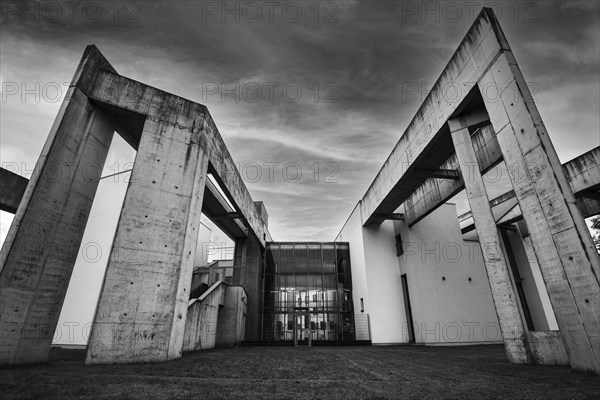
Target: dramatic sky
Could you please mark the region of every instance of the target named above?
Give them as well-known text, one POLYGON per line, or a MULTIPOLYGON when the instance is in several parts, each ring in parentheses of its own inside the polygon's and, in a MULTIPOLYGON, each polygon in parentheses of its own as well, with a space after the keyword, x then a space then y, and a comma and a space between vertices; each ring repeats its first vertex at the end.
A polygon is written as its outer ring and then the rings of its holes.
MULTIPOLYGON (((122 75, 207 105, 254 199, 264 201, 270 216, 270 230, 275 240, 331 241, 366 190, 484 4, 493 6, 533 93, 562 163, 600 144, 600 10, 598 2, 395 2, 391 1, 271 2, 156 1, 122 2, 56 1, 33 3, 3 1, 0 34, 1 89, 0 158, 3 167, 29 177, 86 44, 95 44, 122 75)), ((88 225, 93 227, 84 238, 88 257, 76 265, 59 324, 58 342, 81 342, 91 321, 111 240, 126 184, 125 174, 103 180, 88 225), (80 331, 75 340, 64 335, 73 322, 80 331)), ((104 175, 129 169, 135 153, 120 140, 114 139, 104 175)), ((0 239, 4 239, 13 216, 1 212, 0 239)), ((454 199, 460 212, 467 211, 464 196, 454 199)), ((494 187, 491 195, 503 192, 506 178, 494 187)), ((218 243, 224 240, 218 233, 212 239, 218 243)))
MULTIPOLYGON (((270 230, 276 240, 332 240, 371 182, 484 3, 494 7, 527 81, 534 87, 537 103, 563 163, 599 144, 600 64, 600 20, 598 2, 450 2, 341 1, 337 2, 251 2, 171 1, 110 2, 99 9, 99 2, 45 2, 40 5, 3 1, 0 47, 2 72, 1 163, 17 163, 21 175, 29 175, 37 158, 78 61, 87 44, 96 44, 120 74, 207 105, 255 200, 264 200, 270 216, 270 230)), ((123 154, 121 165, 131 160, 123 154)))
MULTIPOLYGON (((78 61, 86 45, 95 43, 120 74, 207 105, 255 200, 264 200, 270 217, 270 230, 276 240, 332 240, 378 171, 484 3, 494 7, 525 76, 534 90, 538 105, 563 163, 599 144, 600 46, 599 6, 597 2, 450 2, 355 1, 319 2, 233 2, 171 1, 109 2, 100 9, 97 2, 46 2, 39 5, 2 1, 1 54, 2 97, 1 122, 1 162, 25 176, 31 172, 78 61)), ((124 164, 130 157, 116 150, 111 158, 124 164)))

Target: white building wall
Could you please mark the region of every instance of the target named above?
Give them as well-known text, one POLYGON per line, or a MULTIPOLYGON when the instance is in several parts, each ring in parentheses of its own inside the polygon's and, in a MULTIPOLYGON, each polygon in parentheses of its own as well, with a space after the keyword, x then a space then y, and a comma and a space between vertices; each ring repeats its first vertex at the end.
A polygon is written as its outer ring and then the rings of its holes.
POLYGON ((335 241, 349 242, 350 248, 354 308, 357 314, 361 313, 361 297, 364 305, 364 314, 369 314, 371 331, 371 339, 373 344, 391 344, 402 343, 407 341, 403 334, 406 324, 399 266, 395 248, 395 239, 393 223, 389 220, 378 226, 363 228, 360 213, 360 208, 356 207, 335 241))
POLYGON ((523 245, 526 256, 525 256, 529 265, 529 270, 534 280, 544 313, 545 318, 547 322, 549 330, 559 330, 558 324, 553 310, 545 284, 533 248, 530 236, 523 237, 523 245))
MULTIPOLYGON (((368 292, 363 243, 362 226, 360 218, 360 208, 356 206, 335 241, 338 242, 348 242, 350 250, 350 262, 351 268, 353 300, 354 308, 356 314, 369 314, 369 309, 368 292), (364 312, 361 312, 361 298, 363 299, 364 307, 364 312)), ((369 337, 356 336, 356 340, 368 340, 369 337)), ((364 332, 361 330, 357 330, 357 335, 364 332)), ((371 330, 373 326, 371 322, 371 330)))
POLYGON ((396 230, 402 237, 404 253, 400 258, 400 271, 407 274, 408 288, 412 310, 416 343, 435 344, 498 342, 502 340, 480 247, 478 242, 464 242, 458 222, 456 210, 454 204, 445 204, 409 229, 403 221, 396 221, 396 230))
POLYGON ((369 306, 368 311, 371 317, 372 337, 373 344, 391 344, 404 343, 408 341, 407 322, 401 280, 401 273, 398 258, 396 254, 394 226, 393 221, 385 221, 380 225, 376 225, 363 228, 365 262, 368 280, 367 279, 369 295, 368 300, 369 306))
POLYGON ((408 343, 407 317, 404 304, 401 275, 406 273, 415 331, 415 343, 432 345, 441 344, 449 345, 454 344, 501 343, 502 339, 479 243, 463 241, 454 204, 445 204, 409 229, 403 221, 386 221, 378 226, 362 227, 360 208, 355 208, 335 240, 350 243, 351 266, 353 286, 353 299, 356 312, 360 313, 360 298, 364 303, 364 313, 370 315, 371 339, 374 345, 408 343), (401 234, 405 253, 399 258, 396 254, 395 238, 397 232, 401 234))

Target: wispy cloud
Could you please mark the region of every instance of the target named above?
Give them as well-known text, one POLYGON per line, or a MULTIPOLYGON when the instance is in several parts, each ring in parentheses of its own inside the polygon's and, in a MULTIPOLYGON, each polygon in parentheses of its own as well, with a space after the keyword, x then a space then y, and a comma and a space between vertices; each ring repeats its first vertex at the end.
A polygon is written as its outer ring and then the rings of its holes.
MULTIPOLYGON (((121 74, 207 105, 234 159, 242 163, 280 162, 276 180, 245 181, 256 200, 265 200, 275 240, 332 240, 350 211, 371 182, 472 22, 466 5, 460 2, 462 17, 452 21, 448 15, 414 14, 406 4, 422 6, 423 2, 363 1, 335 2, 334 22, 324 23, 327 12, 321 3, 317 23, 308 2, 299 4, 304 16, 299 22, 285 21, 279 8, 272 23, 265 17, 254 24, 242 15, 237 23, 230 14, 223 23, 221 14, 207 15, 200 2, 179 1, 165 2, 136 2, 132 21, 124 21, 128 10, 122 9, 116 21, 108 4, 103 6, 103 18, 91 24, 79 11, 72 22, 64 18, 56 22, 45 20, 22 22, 18 16, 2 23, 0 34, 2 82, 32 83, 69 82, 86 44, 95 43, 121 74), (286 182, 280 168, 290 161, 302 167, 304 179, 297 183, 286 182), (258 86, 264 90, 255 102, 251 91, 222 97, 222 90, 236 85, 249 90, 258 86), (328 162, 335 164, 337 183, 325 184, 321 180, 333 170, 324 169, 328 162), (281 91, 298 86, 303 94, 292 101, 281 91), (424 92, 406 97, 406 83, 422 86, 424 92), (318 162, 320 178, 315 182, 312 168, 318 162), (272 100, 265 87, 276 82, 272 100), (207 93, 216 84, 219 91, 207 93)), ((534 9, 515 8, 515 2, 497 2, 500 20, 527 80, 536 84, 538 105, 561 158, 568 159, 598 144, 599 84, 599 31, 598 2, 537 2, 534 9)), ((25 102, 13 95, 1 104, 2 161, 23 161, 33 167, 61 102, 34 101, 30 95, 25 102)))

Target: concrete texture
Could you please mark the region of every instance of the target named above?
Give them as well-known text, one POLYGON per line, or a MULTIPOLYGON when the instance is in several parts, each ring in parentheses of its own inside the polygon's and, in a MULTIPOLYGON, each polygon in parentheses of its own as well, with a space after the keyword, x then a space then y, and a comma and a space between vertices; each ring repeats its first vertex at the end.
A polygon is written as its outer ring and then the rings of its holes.
POLYGON ((577 205, 576 201, 534 102, 507 43, 489 70, 478 84, 481 89, 491 84, 500 89, 500 101, 484 100, 506 164, 509 168, 511 181, 537 257, 572 366, 576 368, 600 372, 599 358, 600 354, 600 287, 598 281, 598 255, 577 205))
POLYGON ((0 364, 17 364, 46 361, 59 315, 103 166, 115 127, 113 121, 107 113, 95 107, 84 93, 91 84, 90 74, 94 75, 100 68, 112 69, 108 63, 96 58, 93 49, 88 48, 84 54, 47 139, 2 248, 0 272, 0 313, 2 320, 2 339, 0 345, 0 364))
POLYGON ((236 240, 234 254, 234 266, 240 268, 234 268, 233 285, 238 285, 243 286, 247 294, 247 314, 245 330, 245 340, 252 341, 259 340, 261 336, 261 318, 262 312, 261 307, 262 303, 260 298, 264 260, 264 250, 251 236, 246 239, 240 239, 236 240))
POLYGON ((525 342, 525 329, 513 287, 509 269, 506 259, 500 246, 501 241, 489 203, 489 200, 472 144, 468 127, 456 120, 448 120, 458 162, 461 169, 468 199, 473 214, 494 303, 508 359, 515 363, 526 363, 530 361, 525 342))
MULTIPOLYGON (((138 151, 115 236, 90 338, 87 363, 162 361, 181 356, 191 280, 207 174, 211 173, 235 209, 236 218, 242 222, 243 237, 251 236, 254 256, 245 275, 252 282, 253 294, 257 297, 265 237, 271 238, 266 227, 266 212, 254 203, 206 107, 118 75, 95 46, 88 45, 20 203, 3 247, 0 274, 0 309, 3 327, 0 354, 0 364, 14 364, 45 361, 102 169, 115 130, 138 151)), ((16 198, 6 201, 13 209, 17 202, 16 198)), ((259 301, 255 298, 254 308, 257 313, 259 301)))
POLYGON ((239 212, 239 217, 249 229, 250 233, 264 246, 265 227, 262 218, 257 209, 216 126, 208 110, 205 106, 141 83, 109 71, 103 71, 98 76, 90 97, 106 106, 129 110, 131 112, 156 118, 166 124, 189 129, 188 135, 193 133, 198 135, 199 144, 204 150, 210 164, 209 169, 229 199, 239 212))
POLYGON ((191 300, 188 307, 183 344, 183 351, 189 351, 209 349, 214 348, 216 344, 218 320, 220 316, 220 308, 225 305, 227 287, 222 281, 218 281, 209 288, 200 298, 191 300))
POLYGON ((490 8, 484 8, 475 21, 407 128, 363 197, 361 203, 361 212, 363 224, 380 223, 390 214, 394 212, 426 179, 422 175, 414 174, 414 170, 426 170, 439 167, 452 153, 452 146, 446 122, 450 117, 461 112, 461 106, 475 92, 468 90, 477 82, 502 49, 495 27, 497 22, 490 8), (450 101, 444 97, 444 90, 452 86, 460 88, 458 97, 450 101))
POLYGON ((23 196, 29 180, 17 174, 4 168, 0 168, 0 210, 15 214, 23 196))
POLYGON ((217 326, 216 347, 239 347, 244 339, 247 310, 247 297, 244 288, 240 286, 226 286, 225 302, 223 306, 219 311, 217 326))
POLYGON ((532 358, 534 363, 542 365, 569 365, 569 358, 564 345, 560 331, 531 331, 526 333, 528 347, 532 354, 532 358))
MULTIPOLYGON (((429 178, 422 184, 409 196, 404 204, 404 211, 407 222, 411 227, 450 199, 464 188, 464 183, 461 176, 456 180, 429 178)), ((488 123, 476 131, 471 138, 477 160, 483 174, 492 168, 502 160, 500 149, 492 127, 488 123)), ((446 169, 458 170, 459 166, 455 153, 440 167, 446 169)))
MULTIPOLYGON (((88 345, 87 364, 145 361, 163 361, 181 356, 184 331, 194 261, 200 222, 201 207, 208 164, 208 160, 200 143, 200 135, 185 128, 164 123, 147 117, 111 252, 88 345)), ((165 114, 172 104, 166 103, 161 115, 165 114)))

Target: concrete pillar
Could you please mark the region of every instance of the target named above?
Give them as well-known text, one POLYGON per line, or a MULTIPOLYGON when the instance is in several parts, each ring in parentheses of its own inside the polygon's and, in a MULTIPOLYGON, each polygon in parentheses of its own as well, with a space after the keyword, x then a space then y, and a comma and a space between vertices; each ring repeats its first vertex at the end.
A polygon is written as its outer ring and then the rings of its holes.
POLYGON ((498 318, 506 352, 508 359, 514 363, 529 363, 530 359, 525 342, 525 329, 511 279, 507 263, 502 250, 500 238, 490 206, 489 201, 473 146, 468 128, 462 125, 459 120, 448 120, 458 162, 461 168, 469 203, 478 235, 495 307, 498 318))
POLYGON ((244 340, 251 341, 260 340, 261 331, 262 309, 261 311, 262 304, 261 297, 262 293, 263 251, 258 243, 253 237, 249 236, 248 238, 236 240, 234 259, 234 265, 242 268, 235 268, 234 284, 243 286, 247 295, 247 314, 244 340))
POLYGON ((523 217, 527 225, 535 252, 571 363, 574 368, 600 372, 600 311, 599 258, 579 210, 573 194, 530 92, 511 52, 505 49, 477 84, 481 92, 515 191, 523 217))
POLYGON ((246 306, 247 298, 246 294, 243 288, 239 286, 228 286, 225 297, 225 304, 219 311, 219 315, 217 329, 217 336, 216 343, 217 347, 229 347, 240 346, 243 339, 244 341, 245 323, 247 312, 246 306))
POLYGON ((72 86, 66 96, 28 184, 2 249, 0 272, 0 363, 4 365, 46 361, 81 241, 114 131, 112 119, 103 111, 92 104, 79 88, 72 86))
POLYGON ((156 119, 147 116, 113 244, 88 346, 87 364, 163 361, 181 357, 191 280, 208 164, 208 160, 201 145, 201 134, 164 121, 169 119, 156 119))

